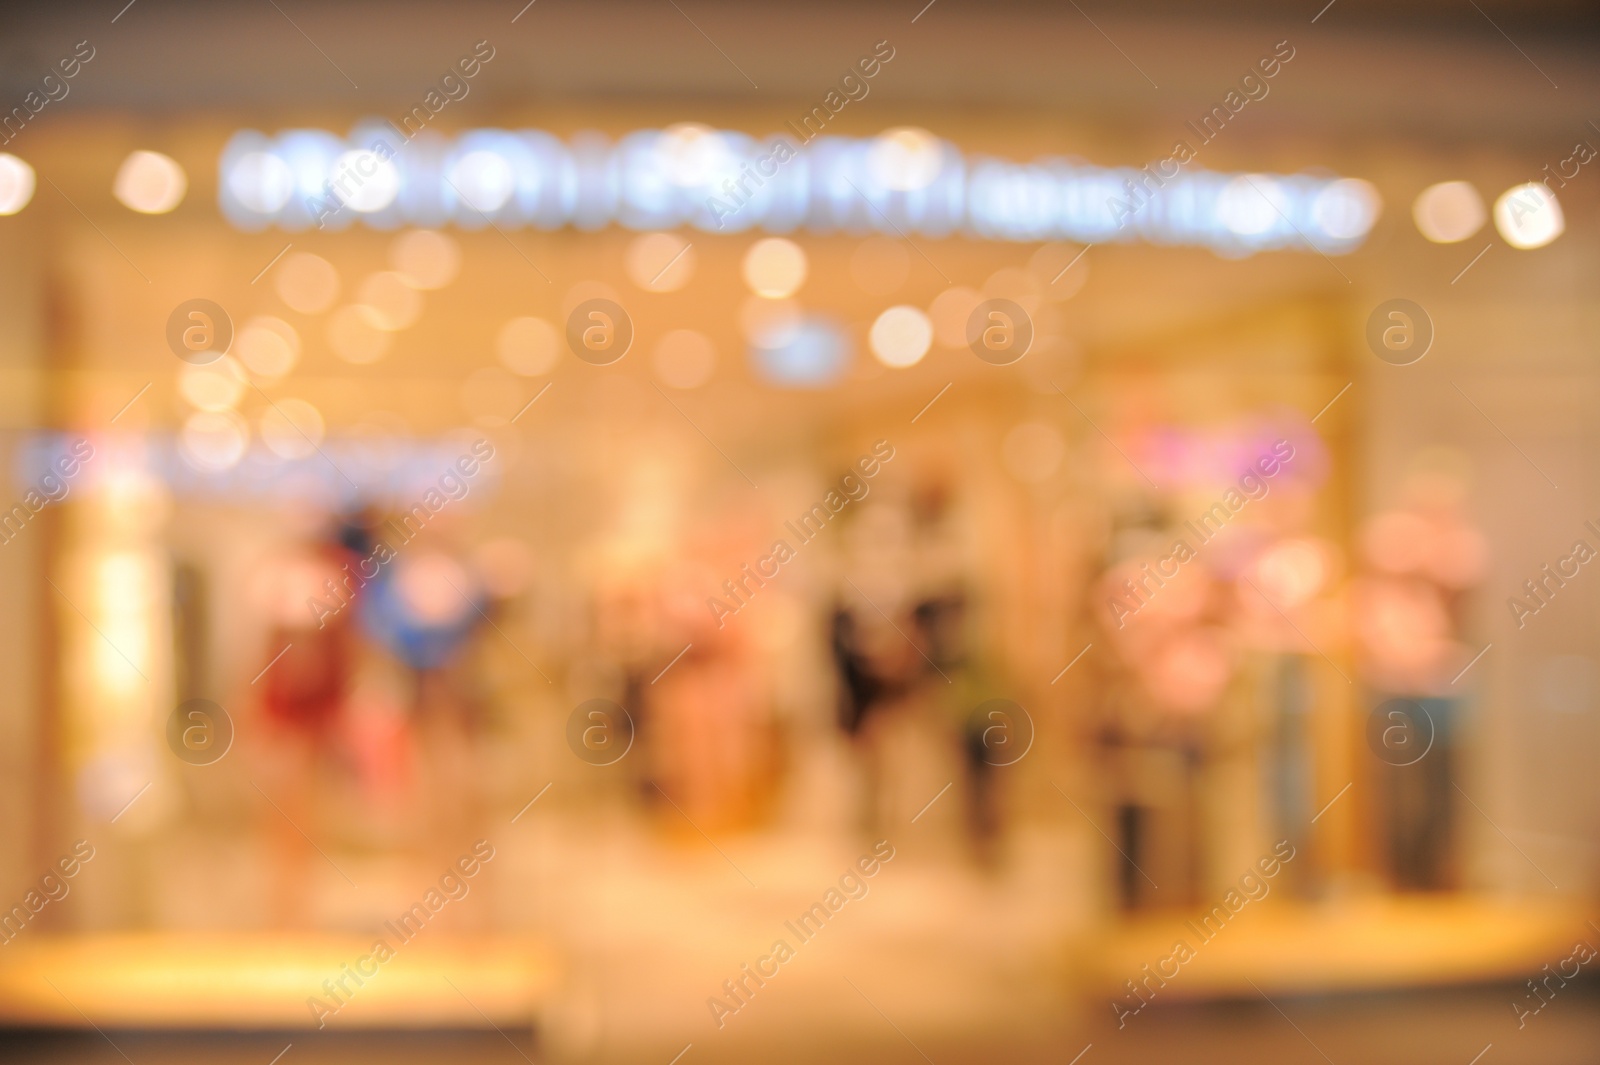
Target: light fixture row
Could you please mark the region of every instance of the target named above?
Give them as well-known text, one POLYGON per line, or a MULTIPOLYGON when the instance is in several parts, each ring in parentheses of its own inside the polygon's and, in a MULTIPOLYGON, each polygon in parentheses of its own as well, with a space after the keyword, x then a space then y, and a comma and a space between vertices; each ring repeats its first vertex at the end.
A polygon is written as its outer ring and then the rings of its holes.
MULTIPOLYGON (((112 191, 116 199, 131 210, 144 214, 162 214, 172 211, 183 201, 188 189, 188 177, 182 166, 169 156, 154 151, 138 150, 129 154, 121 164, 113 182, 112 191)), ((0 216, 16 214, 29 204, 36 188, 36 175, 30 164, 14 155, 0 152, 0 216)))
MULTIPOLYGON (((1505 190, 1492 206, 1495 228, 1507 243, 1518 249, 1532 249, 1545 246, 1561 235, 1565 228, 1563 212, 1553 190, 1546 183, 1528 182, 1505 190)), ((1413 219, 1420 233, 1433 243, 1456 243, 1470 238, 1481 230, 1490 216, 1485 203, 1475 186, 1463 179, 1432 184, 1418 195, 1413 205, 1413 219)))
MULTIPOLYGON (((1492 215, 1496 229, 1507 243, 1521 250, 1547 246, 1565 231, 1562 208, 1548 182, 1528 182, 1505 190, 1494 203, 1492 215)), ((1454 179, 1429 186, 1416 197, 1412 216, 1419 232, 1432 243, 1454 243, 1468 239, 1480 231, 1491 215, 1479 191, 1468 181, 1454 179)), ((113 195, 130 209, 147 215, 171 212, 185 199, 189 181, 182 166, 166 154, 139 149, 129 154, 120 166, 113 183, 113 195)), ((31 200, 37 183, 33 169, 26 161, 7 153, 0 153, 0 215, 18 214, 31 200)))

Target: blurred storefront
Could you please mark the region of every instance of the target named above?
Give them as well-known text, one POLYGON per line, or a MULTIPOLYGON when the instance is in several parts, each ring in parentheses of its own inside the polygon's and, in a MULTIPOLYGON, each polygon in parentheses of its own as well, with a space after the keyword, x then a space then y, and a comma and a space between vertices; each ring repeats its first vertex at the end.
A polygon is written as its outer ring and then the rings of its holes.
MULTIPOLYGON (((33 191, 0 225, 8 468, 17 502, 1 556, 12 690, 3 885, 11 899, 80 838, 95 850, 71 896, 10 936, 278 936, 305 943, 378 929, 484 839, 496 861, 441 917, 455 943, 508 939, 551 961, 536 979, 509 961, 505 986, 563 998, 556 1042, 595 1043, 586 1012, 633 941, 684 954, 740 892, 795 910, 834 857, 892 840, 909 929, 942 930, 941 906, 1012 907, 1039 923, 1000 942, 1095 1014, 1168 945, 1163 930, 1261 872, 1277 902, 1181 995, 1232 994, 1252 980, 1308 991, 1510 979, 1576 931, 1593 884, 1593 647, 1572 539, 1591 541, 1587 281, 1595 197, 1580 176, 1542 186, 1525 137, 1417 136, 1421 107, 1354 134, 1290 87, 1358 69, 1358 41, 1310 42, 1247 26, 1225 34, 1242 74, 1150 109, 1113 94, 1138 121, 1097 121, 1044 99, 1004 109, 930 102, 927 53, 856 12, 836 76, 754 106, 700 93, 540 102, 488 89, 522 54, 503 39, 458 32, 415 106, 231 103, 128 121, 92 111, 16 138, 33 191), (1253 956, 1262 943, 1379 943, 1397 927, 1423 928, 1402 958, 1377 948, 1322 965, 1253 956), (1451 952, 1455 930, 1499 921, 1477 951, 1451 952)), ((700 1024, 710 978, 679 996, 700 1024)), ((1429 60, 1465 70, 1477 44, 1429 60)))

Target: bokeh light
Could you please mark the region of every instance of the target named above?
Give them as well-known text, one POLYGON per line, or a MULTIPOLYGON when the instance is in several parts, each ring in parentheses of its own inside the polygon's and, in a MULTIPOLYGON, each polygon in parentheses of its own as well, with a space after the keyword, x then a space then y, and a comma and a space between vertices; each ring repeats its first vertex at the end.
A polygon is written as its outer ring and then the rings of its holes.
POLYGON ((293 397, 274 399, 260 416, 259 424, 262 440, 271 452, 284 459, 302 459, 314 454, 324 438, 325 424, 320 411, 308 401, 293 397))
POLYGON ((1493 211, 1496 227, 1503 239, 1515 248, 1527 250, 1543 247, 1558 238, 1565 230, 1564 214, 1553 192, 1543 183, 1526 183, 1507 190, 1497 200, 1493 211))
POLYGON ((683 288, 694 276, 695 254, 691 244, 679 235, 671 233, 652 233, 640 236, 630 242, 625 258, 625 266, 630 279, 639 288, 653 292, 674 292, 683 288))
POLYGON ((1264 234, 1282 222, 1289 204, 1286 190, 1269 176, 1264 174, 1249 174, 1233 178, 1224 188, 1217 203, 1217 213, 1224 226, 1229 232, 1242 237, 1256 237, 1264 234))
POLYGON ((898 127, 884 132, 873 141, 868 153, 868 168, 875 180, 887 188, 899 191, 910 191, 926 188, 937 179, 943 166, 943 147, 939 139, 927 130, 917 127, 898 127))
POLYGON ((218 412, 235 409, 248 387, 248 379, 239 362, 230 355, 225 355, 212 362, 201 365, 185 364, 179 372, 178 389, 185 400, 201 411, 218 412))
POLYGON ((225 179, 229 190, 248 210, 262 214, 271 214, 281 209, 288 201, 294 190, 294 174, 286 163, 277 153, 266 151, 253 151, 243 155, 227 171, 225 179))
POLYGON ((1454 243, 1467 239, 1479 231, 1487 220, 1487 211, 1482 197, 1470 182, 1457 180, 1431 185, 1418 194, 1413 206, 1413 217, 1418 230, 1428 240, 1435 243, 1454 243))
POLYGON ((1372 228, 1381 210, 1381 197, 1371 183, 1361 179, 1343 178, 1329 183, 1318 192, 1312 202, 1310 212, 1312 221, 1322 233, 1336 243, 1354 242, 1365 236, 1372 228))
POLYGON ((287 322, 274 316, 256 316, 243 323, 235 339, 232 350, 251 374, 264 379, 275 379, 287 375, 298 362, 301 351, 301 342, 298 332, 287 322))
POLYGON ((418 229, 408 231, 396 237, 389 247, 389 261, 392 268, 412 287, 423 290, 441 289, 452 283, 459 274, 461 263, 461 252, 459 244, 449 236, 435 230, 418 229))
POLYGON ((774 237, 756 241, 743 258, 742 271, 745 282, 753 292, 762 297, 780 299, 790 297, 804 284, 808 269, 807 256, 801 247, 791 240, 774 237))
POLYGON ((113 183, 113 195, 124 205, 137 212, 147 214, 160 214, 170 212, 182 202, 188 187, 187 177, 182 167, 170 157, 153 151, 139 150, 131 153, 120 166, 113 183))
POLYGON ((734 171, 737 165, 725 137, 705 125, 697 123, 678 123, 667 128, 657 140, 656 149, 665 162, 668 175, 674 184, 685 187, 699 187, 709 185, 720 175, 734 171))
POLYGON ((848 368, 852 354, 849 339, 836 322, 817 316, 807 316, 779 343, 773 346, 753 345, 751 350, 754 366, 763 379, 779 387, 798 388, 823 388, 839 380, 848 368))
POLYGON ((400 175, 393 162, 370 149, 356 149, 341 154, 330 169, 329 182, 335 193, 350 209, 362 213, 372 213, 383 210, 394 201, 400 190, 400 175))
POLYGON ((28 163, 16 156, 8 153, 0 153, 0 216, 14 215, 23 209, 31 200, 35 190, 36 178, 34 170, 28 163))
POLYGON ((307 252, 292 252, 283 259, 272 272, 275 290, 284 303, 294 310, 306 314, 318 314, 328 309, 338 297, 340 289, 339 274, 332 264, 322 257, 307 252))
POLYGON ((712 341, 702 333, 692 329, 676 329, 665 334, 652 350, 652 367, 658 379, 671 387, 685 390, 699 387, 710 379, 716 363, 716 351, 712 341))
POLYGON ((907 305, 897 305, 882 312, 873 323, 869 332, 869 346, 876 358, 886 366, 901 368, 917 364, 926 354, 933 340, 933 326, 928 316, 920 309, 907 305))
POLYGON ((363 308, 372 324, 380 329, 391 331, 403 330, 414 324, 422 309, 422 298, 416 289, 407 283, 401 273, 390 271, 380 271, 365 278, 355 292, 358 307, 363 308))
POLYGON ((466 153, 455 164, 447 179, 466 203, 473 209, 484 214, 492 214, 504 206, 514 192, 516 179, 509 161, 498 152, 480 149, 466 153))
POLYGON ((180 452, 185 459, 199 469, 211 471, 227 470, 238 464, 245 452, 249 438, 248 425, 233 411, 200 411, 191 415, 185 420, 180 436, 180 452))
POLYGON ((544 319, 530 316, 515 318, 504 324, 498 332, 495 344, 497 357, 503 365, 515 373, 525 376, 539 376, 549 373, 557 364, 561 340, 556 328, 544 319))
POLYGON ((1317 541, 1303 538, 1291 538, 1275 542, 1255 562, 1256 576, 1267 598, 1279 609, 1290 609, 1298 606, 1323 590, 1331 575, 1330 551, 1317 541))

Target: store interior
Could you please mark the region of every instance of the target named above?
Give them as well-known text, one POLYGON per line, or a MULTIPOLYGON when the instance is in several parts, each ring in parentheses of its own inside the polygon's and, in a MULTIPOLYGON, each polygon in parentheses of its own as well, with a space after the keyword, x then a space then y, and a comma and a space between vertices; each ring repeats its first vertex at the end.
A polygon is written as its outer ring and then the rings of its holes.
POLYGON ((1600 259, 1592 18, 1568 5, 1181 8, 699 5, 270 5, 257 13, 145 2, 117 11, 0 14, 1 90, 23 104, 0 134, 0 591, 0 670, 0 1042, 17 1061, 813 1061, 1587 1061, 1600 1031, 1595 773, 1600 667, 1583 566, 1600 543, 1592 292, 1600 259))

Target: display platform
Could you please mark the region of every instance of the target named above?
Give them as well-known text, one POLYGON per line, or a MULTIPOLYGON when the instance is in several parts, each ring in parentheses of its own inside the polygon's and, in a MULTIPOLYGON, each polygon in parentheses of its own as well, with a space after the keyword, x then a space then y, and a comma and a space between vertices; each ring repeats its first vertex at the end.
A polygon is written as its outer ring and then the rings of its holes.
POLYGON ((1521 899, 1444 895, 1345 900, 1318 905, 1249 903, 1223 923, 1216 918, 1202 926, 1200 912, 1172 911, 1136 917, 1110 932, 1074 943, 1068 964, 1087 991, 1132 997, 1127 982, 1136 984, 1141 997, 1155 1002, 1288 995, 1334 994, 1525 981, 1541 974, 1543 965, 1557 966, 1581 940, 1600 948, 1600 932, 1583 909, 1542 898, 1521 899))
POLYGON ((429 1029, 528 1028, 553 989, 557 972, 553 954, 536 943, 509 939, 400 942, 386 962, 373 955, 374 936, 260 933, 246 934, 117 934, 19 938, 0 949, 0 1026, 192 1029, 429 1029))

